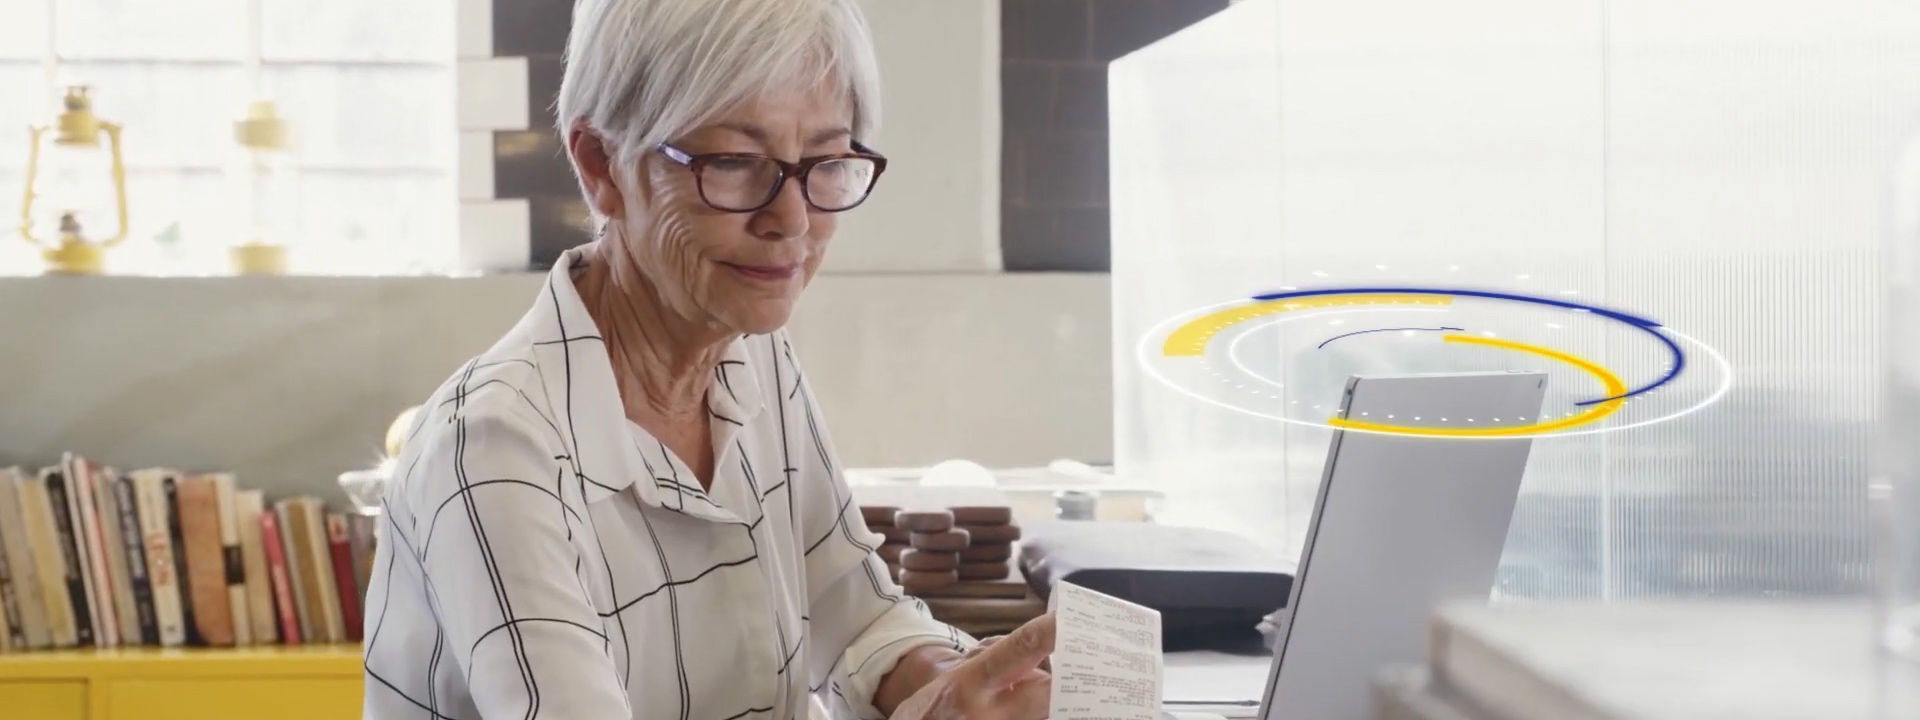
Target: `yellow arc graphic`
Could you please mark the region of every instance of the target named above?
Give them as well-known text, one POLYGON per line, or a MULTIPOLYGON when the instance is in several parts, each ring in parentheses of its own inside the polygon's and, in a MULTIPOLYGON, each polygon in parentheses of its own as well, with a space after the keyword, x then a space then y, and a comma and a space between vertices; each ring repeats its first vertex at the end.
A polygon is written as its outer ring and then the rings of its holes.
POLYGON ((1187 322, 1168 335, 1162 346, 1163 355, 1170 357, 1201 357, 1207 345, 1220 331, 1235 324, 1256 318, 1296 310, 1363 305, 1449 305, 1453 301, 1451 297, 1417 294, 1366 294, 1292 298, 1260 302, 1211 313, 1187 322))
MULTIPOLYGON (((1212 339, 1227 328, 1248 320, 1295 310, 1373 305, 1450 305, 1452 297, 1421 294, 1356 294, 1293 298, 1259 302, 1210 313, 1187 322, 1170 333, 1162 344, 1162 354, 1168 357, 1201 357, 1212 339)), ((1366 431, 1414 435, 1457 437, 1491 437, 1532 435, 1596 422, 1616 412, 1624 405, 1625 398, 1594 404, 1580 414, 1529 425, 1479 428, 1423 428, 1335 418, 1327 420, 1330 426, 1366 431)), ((1506 340, 1449 334, 1442 341, 1489 346, 1529 353, 1568 364, 1583 370, 1601 382, 1608 398, 1626 393, 1625 384, 1614 374, 1595 363, 1558 350, 1506 340)))
MULTIPOLYGON (((1385 424, 1330 417, 1328 424, 1335 427, 1386 433, 1454 437, 1492 437, 1530 435, 1596 422, 1615 412, 1624 405, 1625 399, 1621 398, 1596 404, 1580 414, 1551 421, 1527 425, 1487 428, 1427 428, 1385 424)), ((1607 397, 1625 394, 1625 384, 1615 375, 1601 366, 1579 357, 1549 348, 1505 340, 1459 335, 1445 335, 1442 341, 1490 346, 1530 353, 1569 364, 1586 371, 1602 383, 1607 397)))

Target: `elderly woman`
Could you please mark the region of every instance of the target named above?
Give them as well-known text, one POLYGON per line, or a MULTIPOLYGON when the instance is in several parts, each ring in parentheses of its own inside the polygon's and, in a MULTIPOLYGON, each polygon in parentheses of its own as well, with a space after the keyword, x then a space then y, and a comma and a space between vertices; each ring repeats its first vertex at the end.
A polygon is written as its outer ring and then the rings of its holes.
POLYGON ((1050 617, 986 646, 935 620, 892 582, 840 472, 822 415, 782 328, 824 257, 838 214, 866 201, 887 163, 866 144, 876 129, 879 90, 872 43, 856 0, 579 0, 557 106, 560 131, 598 232, 593 242, 564 253, 524 318, 489 350, 457 370, 423 407, 384 499, 384 526, 365 617, 365 715, 378 719, 791 718, 805 716, 813 694, 840 716, 870 718, 1042 718, 1047 712, 1050 617))

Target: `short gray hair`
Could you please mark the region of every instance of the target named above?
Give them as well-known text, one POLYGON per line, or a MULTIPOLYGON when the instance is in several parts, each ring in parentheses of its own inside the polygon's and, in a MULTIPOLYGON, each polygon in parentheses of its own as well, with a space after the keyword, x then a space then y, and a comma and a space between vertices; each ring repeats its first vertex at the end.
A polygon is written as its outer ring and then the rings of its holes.
POLYGON ((623 162, 709 122, 737 103, 782 84, 828 81, 840 87, 854 103, 853 138, 869 142, 878 125, 879 76, 869 28, 857 0, 576 0, 556 110, 557 129, 564 139, 576 122, 584 120, 623 162))

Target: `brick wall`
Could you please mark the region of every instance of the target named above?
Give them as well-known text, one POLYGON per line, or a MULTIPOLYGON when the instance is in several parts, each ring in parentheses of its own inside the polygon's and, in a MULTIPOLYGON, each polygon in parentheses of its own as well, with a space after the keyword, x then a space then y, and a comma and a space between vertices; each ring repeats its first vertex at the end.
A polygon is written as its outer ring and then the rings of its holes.
POLYGON ((571 19, 571 3, 558 1, 492 0, 496 54, 526 58, 531 126, 526 131, 494 133, 495 196, 528 199, 531 261, 535 268, 549 268, 563 251, 587 239, 588 209, 581 198, 555 124, 554 107, 562 77, 562 57, 571 19))
POLYGON ((1002 0, 1002 105, 1003 123, 1001 244, 1006 271, 1108 271, 1108 226, 1106 64, 1225 8, 1230 0, 1002 0))
POLYGON ((571 3, 560 0, 459 0, 460 69, 459 74, 461 201, 460 232, 463 264, 467 269, 490 271, 546 270, 564 249, 587 239, 586 212, 553 125, 552 107, 561 77, 561 58, 571 18, 571 3))

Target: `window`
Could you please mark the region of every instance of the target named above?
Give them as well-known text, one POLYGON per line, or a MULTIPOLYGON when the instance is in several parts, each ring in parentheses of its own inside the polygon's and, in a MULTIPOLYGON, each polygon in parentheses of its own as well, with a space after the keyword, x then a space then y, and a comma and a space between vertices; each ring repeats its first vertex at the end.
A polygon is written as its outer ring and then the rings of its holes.
POLYGON ((1111 77, 1114 338, 1137 357, 1115 364, 1116 473, 1167 491, 1156 518, 1232 530, 1296 554, 1304 543, 1332 433, 1325 422, 1351 375, 1503 370, 1548 371, 1546 412, 1582 412, 1598 383, 1526 356, 1479 354, 1416 330, 1450 326, 1589 359, 1640 391, 1602 422, 1534 440, 1496 585, 1496 598, 1532 600, 1637 600, 1679 597, 1840 596, 1866 592, 1875 580, 1869 493, 1876 419, 1884 411, 1879 350, 1905 340, 1881 329, 1882 241, 1893 233, 1893 171, 1920 112, 1920 6, 1865 0, 1548 1, 1250 0, 1114 64, 1111 77), (1573 307, 1545 315, 1455 294, 1444 312, 1370 308, 1285 315, 1216 332, 1204 355, 1154 358, 1151 342, 1214 305, 1272 292, 1345 288, 1469 289, 1586 304, 1652 318, 1679 351, 1669 352, 1654 335, 1573 307))
POLYGON ((225 195, 226 165, 238 150, 231 129, 253 99, 271 99, 291 126, 296 179, 291 201, 274 208, 272 219, 286 229, 290 273, 373 274, 436 272, 452 269, 456 251, 453 2, 447 0, 7 0, 0 2, 0 201, 10 236, 0 241, 0 274, 35 274, 42 270, 38 252, 11 230, 20 210, 29 124, 44 124, 54 116, 64 86, 88 84, 98 116, 123 125, 131 234, 107 255, 108 271, 118 274, 218 274, 228 272, 227 248, 242 239, 231 229, 239 211, 225 195))

